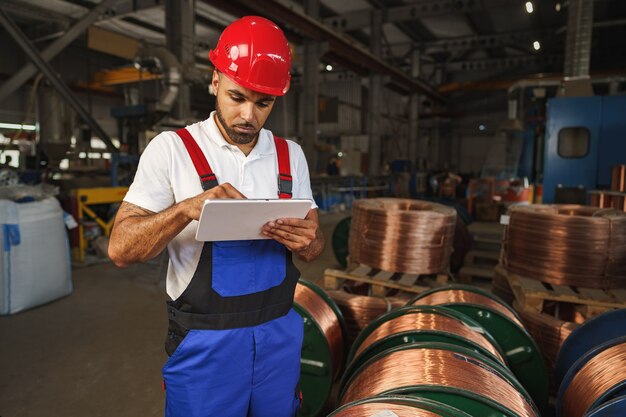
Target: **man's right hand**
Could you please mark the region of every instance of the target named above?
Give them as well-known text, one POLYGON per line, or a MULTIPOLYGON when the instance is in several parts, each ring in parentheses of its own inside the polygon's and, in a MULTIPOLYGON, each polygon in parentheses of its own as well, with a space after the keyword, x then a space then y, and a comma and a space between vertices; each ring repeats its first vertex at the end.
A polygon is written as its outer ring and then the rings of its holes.
POLYGON ((205 200, 210 199, 246 199, 247 197, 240 192, 229 183, 224 183, 202 193, 183 202, 185 205, 185 214, 192 220, 198 220, 205 200))

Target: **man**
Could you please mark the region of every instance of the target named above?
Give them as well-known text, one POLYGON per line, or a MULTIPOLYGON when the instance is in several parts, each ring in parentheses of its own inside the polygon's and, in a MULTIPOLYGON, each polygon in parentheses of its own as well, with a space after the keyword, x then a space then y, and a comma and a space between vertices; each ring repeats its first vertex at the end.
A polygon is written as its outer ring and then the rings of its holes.
POLYGON ((243 417, 295 416, 300 403, 299 364, 303 332, 303 321, 292 308, 294 290, 299 274, 292 262, 292 253, 307 262, 315 258, 323 251, 324 242, 314 204, 305 219, 280 219, 264 225, 262 232, 268 240, 216 242, 197 242, 194 237, 203 202, 211 198, 312 198, 307 165, 302 150, 297 144, 273 137, 272 133, 262 128, 278 96, 284 95, 289 88, 290 49, 282 31, 270 21, 259 17, 244 17, 225 28, 210 58, 215 66, 211 85, 217 98, 216 111, 206 120, 178 131, 162 133, 151 142, 142 155, 136 176, 118 212, 109 245, 109 255, 116 265, 124 266, 154 258, 167 246, 170 257, 167 280, 169 326, 165 349, 170 356, 163 369, 166 392, 166 417, 224 416, 243 417))

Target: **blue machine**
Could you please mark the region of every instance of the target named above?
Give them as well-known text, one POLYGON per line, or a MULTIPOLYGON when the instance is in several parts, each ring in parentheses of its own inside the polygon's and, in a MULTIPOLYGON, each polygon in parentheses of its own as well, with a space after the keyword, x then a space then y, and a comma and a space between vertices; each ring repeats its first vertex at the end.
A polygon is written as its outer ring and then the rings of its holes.
POLYGON ((626 96, 593 97, 566 97, 550 99, 548 105, 544 152, 543 177, 543 203, 554 203, 556 190, 559 185, 565 187, 582 187, 586 190, 610 187, 611 166, 626 163, 626 118, 623 113, 626 106, 626 96))

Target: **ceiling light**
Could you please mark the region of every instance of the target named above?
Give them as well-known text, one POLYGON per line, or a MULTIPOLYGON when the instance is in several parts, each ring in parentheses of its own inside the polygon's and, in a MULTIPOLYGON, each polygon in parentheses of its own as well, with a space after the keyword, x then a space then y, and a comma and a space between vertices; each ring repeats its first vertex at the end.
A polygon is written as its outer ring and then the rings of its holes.
POLYGON ((536 51, 540 50, 541 46, 540 42, 538 41, 534 41, 533 43, 533 47, 536 51))
POLYGON ((558 1, 555 5, 555 8, 556 12, 560 12, 562 7, 561 3, 559 2, 558 1))
POLYGON ((326 70, 328 71, 332 71, 333 68, 332 65, 328 64, 327 66, 326 64, 326 70))
POLYGON ((23 130, 32 131, 36 130, 36 126, 34 125, 17 124, 11 123, 0 123, 0 129, 10 129, 19 130, 19 129, 23 130))
POLYGON ((485 131, 486 130, 486 126, 484 124, 480 124, 479 126, 479 130, 481 131, 485 131))
POLYGON ((533 13, 534 9, 533 3, 531 1, 527 1, 525 5, 527 13, 533 13))

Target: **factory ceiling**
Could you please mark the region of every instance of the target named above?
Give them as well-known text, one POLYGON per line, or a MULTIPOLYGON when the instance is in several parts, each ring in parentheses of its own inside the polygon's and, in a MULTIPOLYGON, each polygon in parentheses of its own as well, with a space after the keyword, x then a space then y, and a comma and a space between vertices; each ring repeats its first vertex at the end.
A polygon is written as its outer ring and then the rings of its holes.
MULTIPOLYGON (((305 14, 306 0, 196 0, 196 55, 200 64, 208 64, 206 53, 216 44, 220 31, 237 17, 247 14, 263 15, 281 24, 296 48, 307 39, 314 39, 327 44, 327 52, 322 59, 336 69, 366 74, 372 70, 388 76, 410 90, 417 90, 437 100, 437 87, 448 83, 522 78, 538 74, 558 74, 563 72, 568 8, 568 0, 363 0, 319 0, 319 17, 315 19, 305 14), (381 55, 377 57, 370 52, 370 24, 373 11, 381 14, 383 23, 381 55), (419 80, 409 77, 412 59, 420 62, 419 80)), ((20 25, 35 44, 40 46, 60 36, 73 24, 100 2, 96 0, 3 0, 0 7, 20 25)), ((621 74, 626 67, 626 0, 594 0, 591 72, 621 74)), ((165 45, 165 0, 119 0, 94 24, 101 28, 150 43, 165 45)), ((295 60, 297 76, 299 63, 295 60)))

